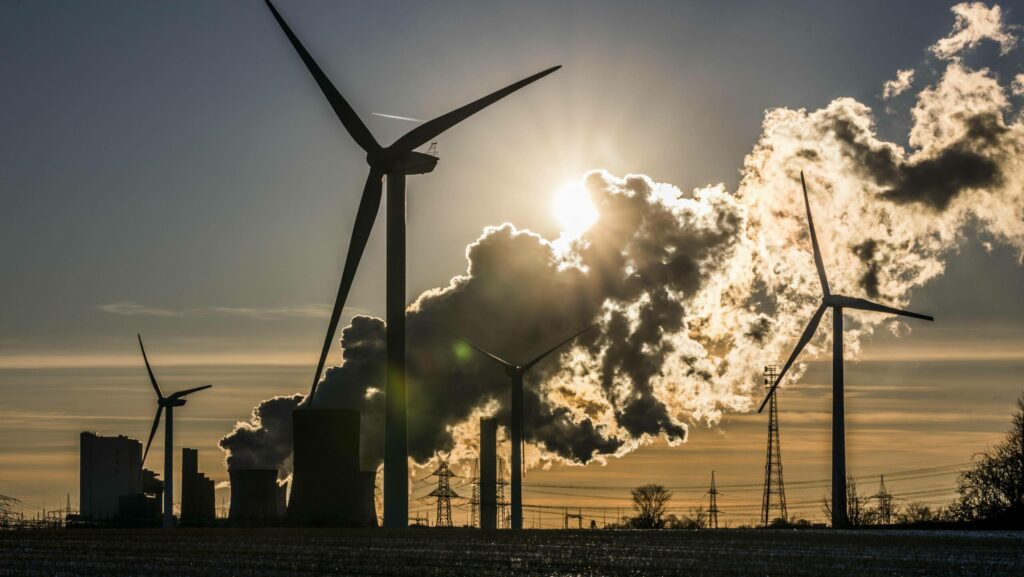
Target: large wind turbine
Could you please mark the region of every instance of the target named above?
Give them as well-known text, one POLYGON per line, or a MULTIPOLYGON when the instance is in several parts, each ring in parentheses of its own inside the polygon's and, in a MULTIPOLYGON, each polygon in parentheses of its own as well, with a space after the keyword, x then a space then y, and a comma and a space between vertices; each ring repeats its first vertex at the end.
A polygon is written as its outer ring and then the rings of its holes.
POLYGON ((521 470, 523 459, 522 455, 523 439, 523 379, 526 372, 550 354, 584 333, 596 327, 598 323, 589 326, 567 338, 524 364, 519 365, 509 362, 465 339, 457 337, 461 340, 503 367, 512 381, 511 391, 510 420, 512 450, 511 459, 511 529, 522 529, 523 524, 522 509, 522 501, 521 470))
POLYGON ((832 422, 832 500, 831 511, 833 527, 839 528, 847 526, 847 483, 845 455, 844 380, 843 363, 843 309, 863 310, 910 317, 931 321, 934 317, 877 304, 864 299, 832 294, 829 287, 813 223, 804 176, 801 171, 801 181, 814 260, 822 290, 822 301, 805 329, 798 342, 758 410, 761 412, 804 347, 812 338, 826 309, 831 308, 833 312, 833 399, 832 422))
POLYGON ((151 383, 157 395, 158 408, 145 449, 140 469, 144 464, 154 437, 160 422, 162 412, 166 407, 165 434, 164 495, 163 528, 173 528, 174 524, 173 515, 173 408, 182 406, 186 404, 184 397, 192 393, 212 387, 211 384, 176 392, 166 397, 162 393, 150 365, 142 342, 141 335, 137 336, 151 383))
POLYGON ((370 169, 358 209, 341 281, 311 389, 309 405, 311 407, 336 328, 361 257, 379 209, 382 195, 382 177, 387 176, 386 320, 387 338, 384 481, 384 525, 388 527, 406 527, 408 522, 408 466, 405 370, 405 235, 406 203, 405 176, 432 172, 438 160, 435 156, 413 151, 456 124, 499 100, 560 68, 556 65, 416 127, 387 147, 381 147, 367 128, 306 50, 270 1, 266 0, 268 7, 347 131, 365 152, 370 169))

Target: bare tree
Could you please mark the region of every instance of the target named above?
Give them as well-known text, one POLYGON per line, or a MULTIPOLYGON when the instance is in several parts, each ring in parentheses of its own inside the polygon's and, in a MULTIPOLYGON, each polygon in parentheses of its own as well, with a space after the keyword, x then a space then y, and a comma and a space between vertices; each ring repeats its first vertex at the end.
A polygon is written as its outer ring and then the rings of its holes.
POLYGON ((668 503, 672 496, 671 492, 661 485, 655 484, 648 484, 636 488, 631 491, 634 511, 637 513, 631 523, 638 528, 664 528, 664 518, 668 503))
POLYGON ((973 467, 961 473, 958 482, 959 499, 951 506, 953 517, 963 520, 996 519, 1001 518, 1011 519, 1024 517, 1024 393, 1017 400, 1017 409, 1013 417, 1013 425, 1002 441, 989 450, 979 454, 973 467))

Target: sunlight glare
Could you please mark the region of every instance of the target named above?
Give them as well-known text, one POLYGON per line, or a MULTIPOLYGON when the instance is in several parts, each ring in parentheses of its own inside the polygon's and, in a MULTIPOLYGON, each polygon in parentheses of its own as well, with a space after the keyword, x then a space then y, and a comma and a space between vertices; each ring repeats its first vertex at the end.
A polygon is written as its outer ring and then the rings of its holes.
POLYGON ((578 238, 598 220, 599 214, 591 199, 590 195, 583 184, 579 182, 574 182, 562 186, 555 195, 552 206, 554 213, 561 227, 561 232, 566 235, 578 238))

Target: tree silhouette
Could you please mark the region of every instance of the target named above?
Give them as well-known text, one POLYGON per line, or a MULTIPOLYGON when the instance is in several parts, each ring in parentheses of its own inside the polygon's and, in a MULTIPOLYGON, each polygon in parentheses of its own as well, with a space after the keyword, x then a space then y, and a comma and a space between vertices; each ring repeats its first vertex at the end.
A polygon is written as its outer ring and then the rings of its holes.
POLYGON ((632 489, 632 495, 633 507, 637 514, 631 521, 633 526, 637 528, 663 528, 665 523, 664 518, 668 503, 672 496, 671 492, 661 485, 655 484, 648 484, 632 489))
POLYGON ((959 497, 950 510, 956 519, 967 520, 1017 519, 1018 524, 1024 513, 1024 393, 1018 399, 1012 427, 1003 440, 994 447, 978 455, 974 466, 961 474, 958 481, 959 497))

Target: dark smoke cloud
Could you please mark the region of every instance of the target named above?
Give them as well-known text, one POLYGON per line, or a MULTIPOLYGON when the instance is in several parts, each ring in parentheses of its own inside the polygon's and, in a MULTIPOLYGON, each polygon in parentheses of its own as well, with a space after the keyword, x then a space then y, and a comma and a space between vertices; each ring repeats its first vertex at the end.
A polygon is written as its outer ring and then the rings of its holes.
MULTIPOLYGON (((977 222, 994 238, 1024 251, 1024 116, 1012 110, 1005 89, 987 69, 972 70, 952 56, 937 80, 917 93, 907 147, 878 138, 872 109, 856 100, 841 97, 816 110, 776 108, 766 113, 761 136, 745 160, 739 190, 729 194, 720 184, 688 193, 638 174, 619 178, 602 171, 590 172, 582 183, 601 217, 579 238, 546 239, 508 224, 488 228, 467 249, 467 273, 421 295, 408 309, 408 403, 410 455, 422 464, 437 451, 452 451, 454 462, 473 457, 477 418, 491 415, 508 422, 509 378, 499 366, 454 340, 449 329, 513 362, 522 363, 584 326, 600 320, 602 326, 534 368, 525 381, 527 459, 581 463, 625 453, 657 437, 682 443, 692 423, 716 424, 724 412, 747 410, 759 400, 762 366, 785 359, 820 299, 820 287, 810 259, 799 173, 805 172, 831 286, 836 293, 867 296, 894 306, 907 306, 912 291, 942 274, 946 256, 962 241, 965 222, 977 222)), ((317 405, 360 409, 362 415, 364 468, 380 462, 382 453, 384 324, 378 319, 357 316, 343 332, 344 364, 326 371, 317 405)), ((259 415, 270 400, 256 409, 252 422, 241 424, 221 445, 251 461, 283 460, 285 440, 277 418, 259 415), (256 456, 260 442, 267 444, 267 456, 256 456)), ((1006 38, 998 10, 959 4, 957 30, 943 42, 942 55, 958 54, 984 38, 1006 38)), ((882 314, 852 318, 844 339, 850 355, 857 356, 862 337, 890 319, 882 314)), ((806 348, 804 359, 828 348, 830 333, 821 330, 806 348)), ((798 381, 804 369, 798 364, 789 374, 798 381)))
POLYGON ((287 477, 290 473, 290 459, 292 452, 292 412, 305 397, 297 394, 290 396, 279 396, 261 402, 253 411, 249 420, 237 423, 233 431, 219 441, 219 446, 227 452, 226 461, 229 469, 277 469, 281 478, 287 477))

